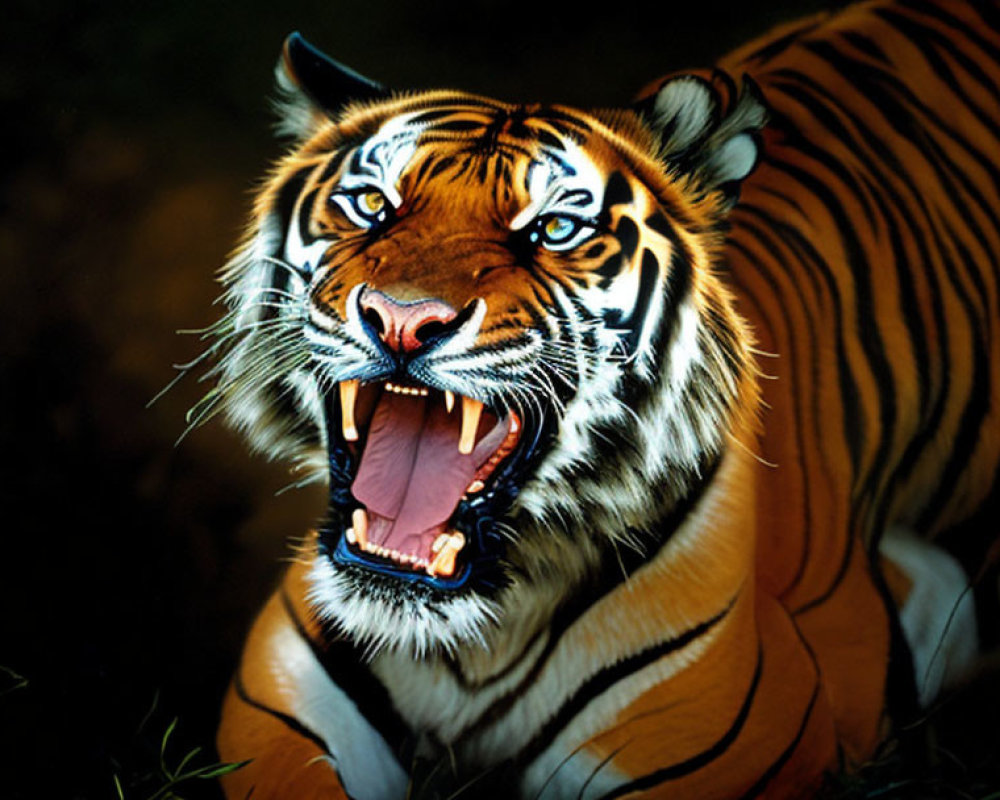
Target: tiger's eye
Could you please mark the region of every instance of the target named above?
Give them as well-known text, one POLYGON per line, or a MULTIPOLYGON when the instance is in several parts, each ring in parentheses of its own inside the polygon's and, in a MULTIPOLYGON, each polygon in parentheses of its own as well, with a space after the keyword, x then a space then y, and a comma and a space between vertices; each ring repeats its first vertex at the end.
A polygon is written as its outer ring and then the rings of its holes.
POLYGON ((554 216, 547 221, 544 226, 544 233, 547 239, 554 242, 558 242, 568 237, 574 230, 576 226, 573 221, 564 217, 554 216))
POLYGON ((383 194, 377 191, 368 191, 359 196, 359 202, 362 210, 368 214, 375 215, 381 212, 385 208, 386 200, 383 194))

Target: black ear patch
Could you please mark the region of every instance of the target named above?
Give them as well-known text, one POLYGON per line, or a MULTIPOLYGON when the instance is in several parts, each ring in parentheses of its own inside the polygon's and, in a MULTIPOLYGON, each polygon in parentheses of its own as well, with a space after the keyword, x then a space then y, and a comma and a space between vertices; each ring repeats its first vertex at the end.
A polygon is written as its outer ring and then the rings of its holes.
POLYGON ((369 102, 391 97, 391 92, 380 84, 361 75, 331 58, 310 43, 295 31, 286 38, 276 74, 279 93, 276 108, 281 118, 278 127, 279 132, 299 138, 308 137, 320 122, 335 116, 352 102, 369 102))
POLYGON ((636 104, 635 108, 659 139, 659 156, 671 170, 692 175, 708 190, 722 192, 729 202, 735 202, 741 181, 751 173, 759 158, 759 131, 767 120, 767 111, 757 86, 745 75, 740 88, 724 73, 717 71, 708 76, 692 73, 669 76, 636 104))
POLYGON ((369 101, 389 97, 389 91, 379 84, 361 75, 331 58, 310 43, 296 31, 286 38, 283 46, 282 63, 288 77, 321 108, 329 113, 335 113, 352 101, 369 101))

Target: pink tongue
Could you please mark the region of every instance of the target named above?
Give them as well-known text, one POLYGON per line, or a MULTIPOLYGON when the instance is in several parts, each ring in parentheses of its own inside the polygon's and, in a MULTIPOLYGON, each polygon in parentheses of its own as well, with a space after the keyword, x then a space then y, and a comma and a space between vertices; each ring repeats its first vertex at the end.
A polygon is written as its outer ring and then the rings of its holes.
POLYGON ((403 551, 415 552, 415 542, 405 546, 404 541, 414 535, 436 531, 448 520, 478 469, 498 448, 507 432, 501 421, 479 441, 471 454, 463 455, 458 450, 461 421, 461 407, 448 414, 441 398, 400 395, 385 390, 377 405, 370 424, 359 470, 352 487, 352 493, 372 514, 391 520, 392 524, 378 527, 387 529, 384 537, 373 529, 371 538, 378 544, 403 551))

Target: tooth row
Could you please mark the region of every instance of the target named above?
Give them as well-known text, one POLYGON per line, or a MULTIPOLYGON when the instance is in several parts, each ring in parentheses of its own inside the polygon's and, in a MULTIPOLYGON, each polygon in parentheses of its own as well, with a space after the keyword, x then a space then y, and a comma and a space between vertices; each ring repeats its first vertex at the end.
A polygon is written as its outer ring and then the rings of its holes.
POLYGON ((442 533, 435 540, 431 548, 434 556, 432 561, 410 554, 400 552, 368 541, 367 536, 367 513, 362 509, 357 509, 353 514, 352 520, 355 526, 346 529, 345 536, 348 543, 356 546, 368 553, 412 568, 426 571, 431 576, 439 575, 448 576, 454 574, 456 556, 466 544, 465 536, 460 532, 442 533))
MULTIPOLYGON (((360 439, 355 417, 355 409, 360 383, 358 379, 340 381, 338 388, 341 406, 342 434, 346 441, 354 442, 360 439)), ((461 454, 468 455, 474 449, 478 427, 484 405, 479 401, 462 395, 462 421, 458 449, 461 454)), ((386 391, 401 395, 420 396, 428 396, 430 390, 420 387, 407 387, 387 382, 385 386, 386 391)), ((455 394, 450 391, 444 391, 446 411, 450 414, 455 404, 455 394)))
POLYGON ((345 535, 348 542, 373 555, 383 558, 392 560, 400 564, 414 568, 427 570, 431 565, 426 559, 387 548, 367 541, 363 545, 358 542, 355 528, 348 528, 345 535))
POLYGON ((429 391, 427 388, 419 387, 408 387, 386 382, 385 389, 390 392, 403 395, 420 396, 428 396, 429 391))

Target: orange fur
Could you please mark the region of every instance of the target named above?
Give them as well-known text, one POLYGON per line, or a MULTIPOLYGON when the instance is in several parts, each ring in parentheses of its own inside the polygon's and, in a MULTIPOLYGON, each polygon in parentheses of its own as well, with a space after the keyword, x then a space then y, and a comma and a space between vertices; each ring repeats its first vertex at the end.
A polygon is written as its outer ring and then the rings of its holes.
MULTIPOLYGON (((880 0, 780 29, 721 62, 726 73, 750 75, 772 110, 760 164, 744 184, 724 239, 725 198, 696 173, 663 166, 655 132, 630 111, 590 115, 555 109, 590 126, 576 138, 600 173, 626 175, 632 199, 609 212, 605 225, 617 231, 662 209, 676 227, 674 239, 647 232, 666 286, 676 263, 663 254, 684 251, 691 265, 690 303, 719 349, 708 366, 718 384, 722 450, 704 492, 648 562, 605 591, 587 581, 627 549, 625 534, 590 530, 594 516, 566 522, 555 513, 506 553, 519 592, 553 601, 542 607, 501 592, 499 623, 483 629, 482 640, 407 661, 405 653, 355 654, 413 739, 455 769, 455 779, 506 768, 496 795, 542 792, 576 770, 592 770, 579 793, 603 780, 653 798, 804 797, 815 791, 826 771, 868 759, 892 722, 886 686, 905 677, 906 653, 891 643, 895 614, 910 592, 910 577, 877 553, 879 537, 893 524, 933 537, 972 514, 994 489, 1000 455, 1000 386, 997 191, 1000 103, 958 53, 967 48, 959 27, 975 29, 977 70, 1000 85, 1000 64, 982 56, 987 44, 1000 51, 1000 33, 984 28, 971 4, 896 5, 880 0), (560 695, 560 678, 586 669, 577 689, 597 692, 578 708, 560 695), (520 762, 491 754, 513 742, 527 730, 520 762), (592 591, 579 615, 558 629, 559 613, 592 591), (904 32, 925 25, 928 40, 914 43, 904 32), (995 395, 980 408, 976 393, 986 387, 995 395), (955 15, 955 25, 938 20, 936 8, 955 15)), ((310 307, 345 320, 351 288, 364 284, 404 302, 432 297, 458 310, 486 300, 479 342, 499 347, 557 304, 559 291, 583 293, 600 285, 596 255, 540 252, 531 280, 508 246, 509 220, 530 202, 522 161, 512 167, 515 178, 480 190, 469 175, 501 169, 495 150, 471 151, 458 133, 421 150, 396 187, 404 200, 390 236, 372 237, 331 204, 298 207, 314 234, 333 237, 322 276, 309 290, 310 307)), ((298 666, 283 662, 282 638, 299 629, 319 654, 352 638, 324 617, 312 569, 326 558, 321 535, 314 535, 251 631, 238 676, 245 698, 230 690, 218 741, 223 758, 255 760, 225 780, 228 797, 345 797, 319 743, 287 723, 301 701, 298 666)), ((256 205, 261 228, 289 178, 311 168, 299 198, 336 191, 343 168, 321 175, 332 151, 407 113, 467 103, 460 118, 470 125, 487 116, 467 94, 428 93, 351 106, 280 164, 256 205)), ((521 147, 509 120, 522 111, 541 140, 550 109, 493 105, 509 118, 490 141, 521 147)), ((677 501, 666 481, 625 524, 640 530, 677 501)), ((735 82, 703 73, 725 117, 740 102, 735 82)), ((609 479, 640 445, 627 440, 605 455, 609 479)), ((662 80, 642 93, 647 101, 666 85, 662 80)), ((638 255, 622 272, 641 273, 638 255)))

